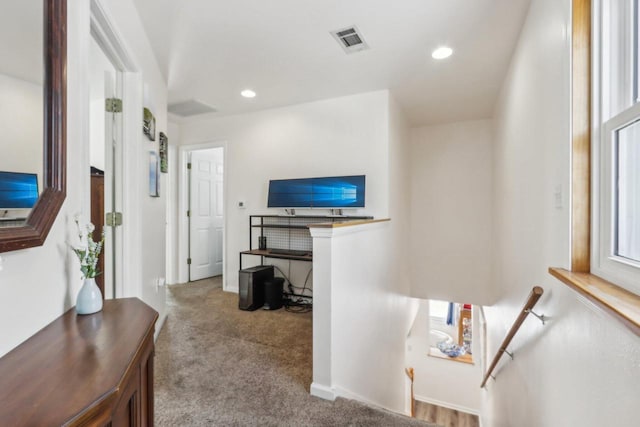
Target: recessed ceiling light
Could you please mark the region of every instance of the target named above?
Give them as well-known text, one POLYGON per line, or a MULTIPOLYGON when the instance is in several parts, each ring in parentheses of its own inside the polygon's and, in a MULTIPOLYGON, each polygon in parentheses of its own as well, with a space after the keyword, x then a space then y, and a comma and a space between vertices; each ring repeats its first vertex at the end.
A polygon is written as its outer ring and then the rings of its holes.
POLYGON ((241 95, 246 98, 253 98, 256 96, 256 92, 252 90, 248 89, 241 91, 241 95))
POLYGON ((452 55, 453 51, 451 48, 447 47, 440 47, 433 51, 432 56, 435 59, 444 59, 452 55))

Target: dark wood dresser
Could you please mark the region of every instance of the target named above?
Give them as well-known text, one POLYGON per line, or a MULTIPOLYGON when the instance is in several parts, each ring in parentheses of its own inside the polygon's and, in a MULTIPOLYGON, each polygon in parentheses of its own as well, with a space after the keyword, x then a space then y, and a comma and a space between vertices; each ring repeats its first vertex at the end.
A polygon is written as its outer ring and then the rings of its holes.
POLYGON ((153 379, 154 331, 158 313, 137 298, 105 300, 103 311, 92 315, 78 316, 74 307, 0 359, 0 426, 153 426, 153 379))

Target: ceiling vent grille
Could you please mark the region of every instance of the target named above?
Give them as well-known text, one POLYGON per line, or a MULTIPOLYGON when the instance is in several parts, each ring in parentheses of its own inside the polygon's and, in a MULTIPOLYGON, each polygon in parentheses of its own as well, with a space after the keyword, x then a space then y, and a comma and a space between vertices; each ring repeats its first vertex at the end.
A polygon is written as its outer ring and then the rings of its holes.
POLYGON ((218 112, 215 108, 196 100, 188 100, 186 101, 177 103, 173 103, 168 105, 168 112, 180 116, 185 117, 208 113, 218 112))
POLYGON ((369 47, 361 33, 355 26, 350 27, 330 32, 331 34, 336 40, 340 45, 346 53, 352 53, 368 49, 369 47))

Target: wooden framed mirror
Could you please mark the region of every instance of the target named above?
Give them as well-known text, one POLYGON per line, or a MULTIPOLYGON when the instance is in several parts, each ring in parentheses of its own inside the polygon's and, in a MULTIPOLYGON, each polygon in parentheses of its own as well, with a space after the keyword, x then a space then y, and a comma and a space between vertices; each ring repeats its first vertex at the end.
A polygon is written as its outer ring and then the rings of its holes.
MULTIPOLYGON (((0 226, 0 252, 4 252, 40 246, 44 243, 66 197, 66 75, 67 25, 66 0, 43 0, 43 76, 42 80, 43 94, 43 130, 42 134, 43 144, 42 190, 25 220, 16 226, 0 226)), ((12 156, 12 152, 3 152, 1 156, 12 156)))

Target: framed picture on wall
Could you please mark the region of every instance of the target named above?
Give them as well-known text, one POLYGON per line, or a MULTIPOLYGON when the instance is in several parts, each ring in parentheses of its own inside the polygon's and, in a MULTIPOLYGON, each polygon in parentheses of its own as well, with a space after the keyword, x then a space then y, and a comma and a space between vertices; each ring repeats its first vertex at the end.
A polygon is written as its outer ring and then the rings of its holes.
POLYGON ((151 141, 155 141, 155 124, 156 120, 152 113, 148 108, 143 108, 143 132, 151 141))
POLYGON ((160 170, 163 174, 168 172, 168 140, 167 136, 163 132, 159 132, 159 144, 160 166, 160 170))
POLYGON ((160 197, 159 189, 160 185, 159 164, 158 154, 154 151, 149 151, 149 195, 152 197, 160 197))

